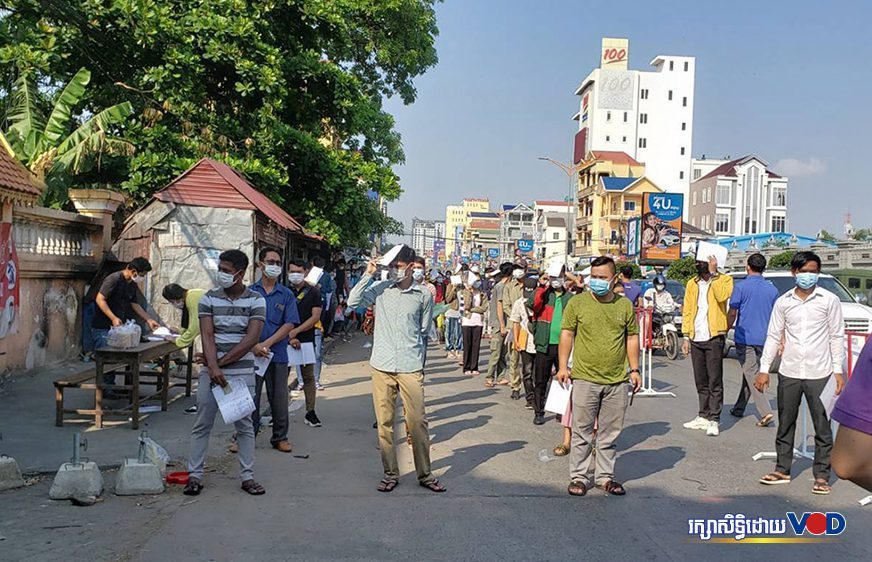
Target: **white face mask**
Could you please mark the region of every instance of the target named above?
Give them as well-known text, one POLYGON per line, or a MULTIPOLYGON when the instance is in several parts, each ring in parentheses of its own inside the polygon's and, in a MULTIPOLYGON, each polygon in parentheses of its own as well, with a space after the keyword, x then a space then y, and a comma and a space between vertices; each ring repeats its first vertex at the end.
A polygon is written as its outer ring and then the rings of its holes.
POLYGON ((219 271, 217 277, 217 282, 220 287, 224 289, 227 289, 231 287, 235 284, 235 274, 232 274, 221 271, 219 271))
POLYGON ((185 308, 185 303, 181 301, 174 301, 170 304, 175 308, 181 310, 185 308))
POLYGON ((281 266, 277 265, 266 265, 263 270, 265 276, 270 277, 268 278, 274 279, 278 278, 281 274, 281 266))
POLYGON ((288 274, 288 280, 291 285, 297 286, 303 283, 305 278, 304 274, 299 272, 292 272, 288 274))
POLYGON ((144 275, 137 274, 132 277, 132 279, 135 283, 140 284, 144 283, 146 279, 146 275, 144 275))
POLYGON ((559 278, 557 279, 552 279, 550 283, 552 288, 557 289, 562 288, 564 285, 564 280, 559 278))
POLYGON ((413 269, 412 274, 413 279, 416 283, 420 283, 423 281, 424 277, 424 270, 420 269, 413 269))
POLYGON ((391 277, 394 281, 398 282, 402 282, 406 278, 407 270, 405 269, 394 269, 391 273, 391 277))
POLYGON ((520 269, 514 269, 512 275, 513 279, 519 280, 523 278, 525 273, 524 270, 520 269))

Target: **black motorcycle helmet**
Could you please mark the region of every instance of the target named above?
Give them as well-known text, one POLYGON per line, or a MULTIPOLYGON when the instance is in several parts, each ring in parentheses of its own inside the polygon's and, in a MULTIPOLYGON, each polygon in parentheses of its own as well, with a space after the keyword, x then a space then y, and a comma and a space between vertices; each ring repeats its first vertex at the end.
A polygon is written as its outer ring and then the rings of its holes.
POLYGON ((653 284, 654 288, 658 291, 664 290, 666 286, 666 278, 661 274, 659 274, 654 277, 653 284))

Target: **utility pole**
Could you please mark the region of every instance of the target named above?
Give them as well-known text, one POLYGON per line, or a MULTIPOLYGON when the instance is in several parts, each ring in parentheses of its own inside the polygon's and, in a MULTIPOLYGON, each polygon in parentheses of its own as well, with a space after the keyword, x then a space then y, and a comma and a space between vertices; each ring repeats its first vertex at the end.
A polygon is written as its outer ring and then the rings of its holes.
POLYGON ((567 164, 548 157, 541 156, 537 159, 549 162, 562 170, 569 178, 569 195, 567 201, 567 217, 566 228, 567 234, 565 263, 567 267, 569 266, 570 250, 573 238, 572 233, 572 210, 576 199, 578 171, 582 168, 577 164, 567 164))

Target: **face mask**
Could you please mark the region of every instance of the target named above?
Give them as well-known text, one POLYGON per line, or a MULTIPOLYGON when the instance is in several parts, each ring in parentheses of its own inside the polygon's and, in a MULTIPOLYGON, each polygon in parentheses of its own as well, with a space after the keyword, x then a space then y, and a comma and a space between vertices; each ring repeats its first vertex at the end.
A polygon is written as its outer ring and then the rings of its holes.
POLYGON ((267 265, 264 269, 264 275, 272 279, 278 278, 281 274, 281 266, 277 265, 267 265))
POLYGON ((221 288, 226 289, 232 287, 235 283, 235 274, 227 273, 222 271, 218 271, 217 280, 218 284, 221 288))
POLYGON ((170 304, 175 308, 180 310, 184 309, 185 304, 183 303, 185 302, 178 301, 174 301, 170 304))
POLYGON ((659 286, 655 285, 655 289, 657 292, 661 292, 665 290, 665 286, 659 286))
POLYGON ((288 274, 288 280, 290 284, 295 285, 299 285, 303 283, 305 278, 304 274, 299 272, 293 272, 288 274))
POLYGON ((135 283, 140 284, 144 283, 146 279, 147 278, 143 275, 138 275, 138 274, 131 278, 135 283))
POLYGON ((798 287, 805 290, 809 289, 815 286, 818 282, 819 274, 815 273, 805 272, 796 274, 795 282, 798 287))
POLYGON ((417 283, 421 283, 423 281, 424 277, 424 271, 420 269, 414 269, 412 272, 412 276, 413 280, 417 283))
POLYGON ((472 288, 477 290, 478 289, 479 289, 481 285, 481 281, 477 280, 472 283, 472 288))
POLYGON ((398 283, 403 281, 406 277, 407 271, 406 269, 393 269, 391 272, 391 278, 398 283))
POLYGON ((564 284, 564 280, 562 279, 552 279, 550 283, 552 288, 557 289, 558 289, 562 288, 564 284))
POLYGON ((604 296, 610 291, 611 287, 611 283, 607 280, 600 279, 596 279, 592 278, 589 282, 590 289, 595 295, 600 296, 604 296))
POLYGON ((709 272, 709 267, 707 263, 697 263, 696 266, 697 272, 699 276, 702 276, 709 272))
POLYGON ((519 280, 523 278, 525 273, 524 270, 520 269, 514 269, 512 275, 513 279, 519 280))

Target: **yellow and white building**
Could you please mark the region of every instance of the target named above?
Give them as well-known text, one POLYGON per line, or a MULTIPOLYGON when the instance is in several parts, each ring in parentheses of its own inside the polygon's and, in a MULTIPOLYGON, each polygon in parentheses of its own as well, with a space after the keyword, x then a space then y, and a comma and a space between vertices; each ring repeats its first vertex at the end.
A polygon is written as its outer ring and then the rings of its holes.
POLYGON ((445 252, 447 257, 451 258, 456 251, 459 256, 464 231, 469 224, 470 220, 470 213, 477 212, 489 212, 489 199, 485 198, 467 198, 462 201, 461 205, 450 205, 446 207, 445 232, 446 241, 445 246, 445 252))

